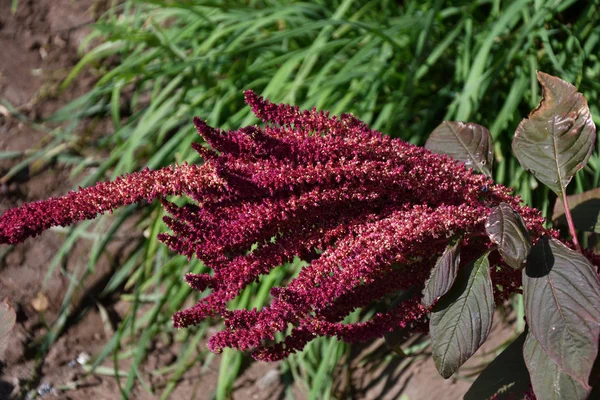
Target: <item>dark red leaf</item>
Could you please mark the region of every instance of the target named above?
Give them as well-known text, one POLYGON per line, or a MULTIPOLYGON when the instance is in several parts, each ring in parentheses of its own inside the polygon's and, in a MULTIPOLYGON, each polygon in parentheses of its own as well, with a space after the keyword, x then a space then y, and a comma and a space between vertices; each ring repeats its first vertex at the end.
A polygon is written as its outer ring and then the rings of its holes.
POLYGON ((426 282, 423 293, 422 304, 427 308, 431 307, 436 300, 448 292, 452 286, 456 278, 460 261, 459 242, 458 242, 453 245, 446 248, 443 254, 439 257, 431 271, 430 276, 426 282))
POLYGON ((537 76, 542 88, 543 97, 541 103, 529 116, 521 122, 516 131, 512 145, 513 151, 522 166, 533 173, 536 178, 560 195, 577 171, 581 169, 588 161, 594 148, 596 136, 596 128, 593 122, 585 97, 572 85, 556 77, 537 71, 537 76))
POLYGON ((529 387, 530 383, 529 374, 523 358, 523 345, 525 341, 526 331, 518 337, 499 355, 483 370, 464 396, 464 400, 485 400, 492 399, 497 400, 522 399, 524 393, 529 387))
POLYGON ((478 124, 452 121, 444 121, 431 133, 424 147, 437 154, 445 154, 460 162, 464 162, 465 165, 491 177, 491 173, 493 162, 493 142, 492 137, 488 129, 478 124))
POLYGON ((532 247, 523 276, 525 311, 530 330, 546 353, 564 371, 586 387, 594 362, 598 353, 598 339, 600 335, 600 283, 595 269, 582 254, 568 248, 558 240, 544 236, 532 247))
POLYGON ((433 359, 438 370, 444 378, 449 378, 465 361, 469 359, 486 340, 492 325, 494 306, 493 292, 489 269, 488 253, 461 269, 455 283, 449 292, 436 303, 431 314, 430 323, 430 333, 432 344, 433 359))
POLYGON ((585 400, 590 392, 570 376, 561 370, 555 362, 550 359, 533 334, 528 333, 523 348, 523 356, 529 372, 532 385, 535 393, 538 400, 585 400))
POLYGON ((519 270, 525 266, 525 262, 531 246, 527 230, 521 216, 506 203, 500 203, 499 206, 495 207, 490 214, 486 223, 485 227, 490 240, 498 245, 498 250, 505 262, 513 268, 519 270))

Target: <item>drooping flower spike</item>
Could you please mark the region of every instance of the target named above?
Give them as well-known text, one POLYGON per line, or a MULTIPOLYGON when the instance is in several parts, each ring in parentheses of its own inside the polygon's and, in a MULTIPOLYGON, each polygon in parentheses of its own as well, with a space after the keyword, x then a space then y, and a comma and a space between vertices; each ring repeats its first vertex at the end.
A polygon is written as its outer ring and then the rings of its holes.
MULTIPOLYGON (((194 124, 211 148, 193 145, 206 161, 201 166, 181 165, 154 171, 146 170, 49 200, 27 204, 6 212, 0 218, 0 243, 18 243, 53 226, 66 225, 130 204, 159 197, 170 216, 164 220, 172 232, 160 234, 160 239, 175 252, 202 260, 213 272, 209 274, 187 274, 185 279, 193 289, 212 291, 195 306, 174 314, 174 325, 181 328, 196 324, 206 318, 221 316, 226 327, 209 340, 209 348, 216 353, 225 347, 254 350, 255 358, 274 361, 295 352, 317 336, 335 336, 351 343, 380 337, 387 331, 403 328, 407 331, 425 331, 428 312, 420 303, 421 290, 433 264, 451 239, 461 237, 463 262, 468 262, 492 245, 485 234, 484 223, 492 208, 505 201, 521 214, 533 238, 546 234, 538 211, 522 205, 507 189, 447 158, 369 129, 366 124, 347 113, 338 118, 316 110, 302 111, 296 107, 273 104, 247 90, 246 101, 267 127, 252 126, 222 133, 196 117, 194 124), (309 263, 286 286, 272 288, 272 304, 260 310, 227 310, 227 303, 262 275, 298 256, 309 263), (355 309, 376 304, 387 308, 365 323, 345 324, 341 321, 355 309), (180 207, 163 198, 170 195, 187 196, 190 204, 180 207), (282 343, 272 343, 277 332, 288 334, 282 343), (409 293, 406 301, 392 302, 397 293, 409 293)), ((519 289, 521 275, 507 267, 497 271, 492 265, 492 278, 505 289, 494 294, 500 300, 519 289)))

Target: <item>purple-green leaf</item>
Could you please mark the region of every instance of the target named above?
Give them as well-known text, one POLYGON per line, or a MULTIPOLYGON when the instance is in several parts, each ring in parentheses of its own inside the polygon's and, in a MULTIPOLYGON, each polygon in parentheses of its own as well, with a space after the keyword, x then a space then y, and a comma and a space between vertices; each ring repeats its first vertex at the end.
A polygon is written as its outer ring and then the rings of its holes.
POLYGON ((585 400, 591 390, 585 388, 570 376, 561 370, 557 364, 549 357, 533 334, 528 333, 523 348, 523 356, 529 372, 532 386, 537 399, 540 400, 585 400))
POLYGON ((523 357, 523 346, 525 339, 526 331, 518 337, 483 370, 464 396, 464 400, 486 400, 491 399, 498 400, 523 398, 523 394, 529 387, 530 381, 528 372, 523 357))
POLYGON ((486 340, 491 328, 494 308, 494 301, 492 285, 489 269, 488 252, 476 260, 461 269, 451 290, 437 302, 432 311, 430 319, 430 332, 434 362, 440 374, 445 378, 449 378, 465 361, 469 359, 486 340))
POLYGON ((594 148, 596 136, 596 128, 593 122, 585 97, 572 85, 556 77, 537 71, 537 76, 542 88, 543 98, 538 107, 525 119, 518 125, 512 145, 513 151, 522 166, 533 173, 535 177, 550 188, 560 196, 576 172, 585 166, 589 159, 594 148))
POLYGON ((600 284, 596 270, 582 254, 567 247, 558 240, 544 236, 533 246, 527 259, 527 265, 523 272, 523 280, 525 311, 531 332, 551 359, 564 371, 586 387, 598 352, 598 340, 600 336, 600 284))
POLYGON ((501 203, 494 208, 488 217, 485 227, 490 240, 498 246, 498 250, 506 263, 513 268, 519 270, 523 268, 531 246, 528 233, 523 220, 517 212, 513 210, 511 206, 506 203, 501 203))
POLYGON ((3 300, 5 301, 0 302, 0 357, 2 357, 6 348, 8 343, 8 339, 16 321, 16 315, 14 309, 8 304, 7 300, 3 300))
POLYGON ((437 154, 445 154, 451 157, 457 161, 463 162, 466 166, 491 177, 493 158, 493 139, 488 129, 478 124, 452 121, 444 121, 431 133, 425 145, 425 148, 437 154))
POLYGON ((447 247, 442 255, 438 259, 432 269, 429 277, 425 284, 423 292, 422 304, 427 308, 431 307, 436 300, 447 293, 452 286, 456 278, 460 261, 459 241, 453 245, 447 247))

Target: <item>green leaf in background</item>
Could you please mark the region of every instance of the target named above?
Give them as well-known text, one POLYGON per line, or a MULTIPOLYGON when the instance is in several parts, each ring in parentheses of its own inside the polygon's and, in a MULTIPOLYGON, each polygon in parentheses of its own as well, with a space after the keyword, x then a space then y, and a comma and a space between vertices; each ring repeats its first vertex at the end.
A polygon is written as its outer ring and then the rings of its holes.
POLYGON ((506 263, 513 268, 519 270, 525 266, 525 262, 531 246, 528 233, 523 220, 519 214, 513 210, 511 206, 506 203, 501 203, 493 209, 488 218, 485 225, 486 231, 491 241, 498 245, 498 250, 506 263))
POLYGON ((491 177, 494 153, 493 140, 491 135, 487 128, 477 124, 451 121, 444 121, 432 132, 425 144, 425 148, 437 154, 445 154, 458 161, 464 162, 466 166, 491 177))
POLYGON ((538 71, 536 76, 542 87, 543 95, 541 103, 527 118, 522 120, 517 129, 512 144, 513 152, 522 166, 533 173, 535 177, 560 196, 576 172, 585 166, 589 159, 594 148, 596 136, 596 131, 586 99, 574 86, 558 78, 538 71))
POLYGON ((583 400, 587 398, 589 391, 582 386, 570 376, 561 370, 555 362, 550 359, 538 341, 533 334, 528 333, 523 347, 523 356, 530 374, 531 383, 533 387, 537 400, 583 400))
MULTIPOLYGON (((567 196, 567 201, 569 205, 574 225, 576 229, 582 231, 600 233, 600 188, 596 188, 583 193, 567 196)), ((565 214, 564 204, 559 196, 554 207, 552 219, 555 226, 562 227, 567 227, 568 225, 565 214)))
POLYGON ((8 303, 7 299, 6 299, 0 303, 0 357, 2 357, 6 348, 8 344, 8 338, 15 324, 16 320, 16 315, 14 310, 8 303))
POLYGON ((525 312, 531 332, 551 359, 564 371, 586 387, 594 362, 598 353, 598 339, 600 335, 600 284, 597 273, 594 268, 582 254, 568 248, 557 240, 544 235, 532 248, 527 260, 527 265, 523 272, 523 284, 525 312))
POLYGON ((431 307, 436 300, 447 293, 452 286, 456 278, 460 262, 459 241, 453 245, 449 245, 438 259, 432 269, 429 277, 425 284, 423 292, 422 304, 427 308, 431 307))
POLYGON ((456 282, 450 291, 435 305, 430 318, 430 333, 432 344, 433 359, 438 370, 444 378, 449 378, 464 362, 470 358, 485 341, 491 329, 494 309, 494 301, 492 285, 489 269, 488 253, 485 254, 460 270, 456 282))
POLYGON ((499 355, 494 359, 478 377, 465 395, 463 400, 487 400, 491 399, 498 400, 518 399, 523 398, 523 394, 529 387, 530 382, 529 375, 523 356, 523 346, 527 332, 523 332, 499 355))

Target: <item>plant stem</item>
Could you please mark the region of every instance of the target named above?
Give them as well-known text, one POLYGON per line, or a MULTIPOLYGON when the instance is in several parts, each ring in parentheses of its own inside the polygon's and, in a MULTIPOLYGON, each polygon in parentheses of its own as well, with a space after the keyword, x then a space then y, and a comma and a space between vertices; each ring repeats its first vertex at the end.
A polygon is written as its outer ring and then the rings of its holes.
POLYGON ((582 251, 580 244, 579 244, 572 217, 569 207, 565 187, 562 187, 562 199, 564 206, 565 214, 569 228, 570 233, 572 237, 572 240, 576 248, 579 252, 583 252, 582 251))

